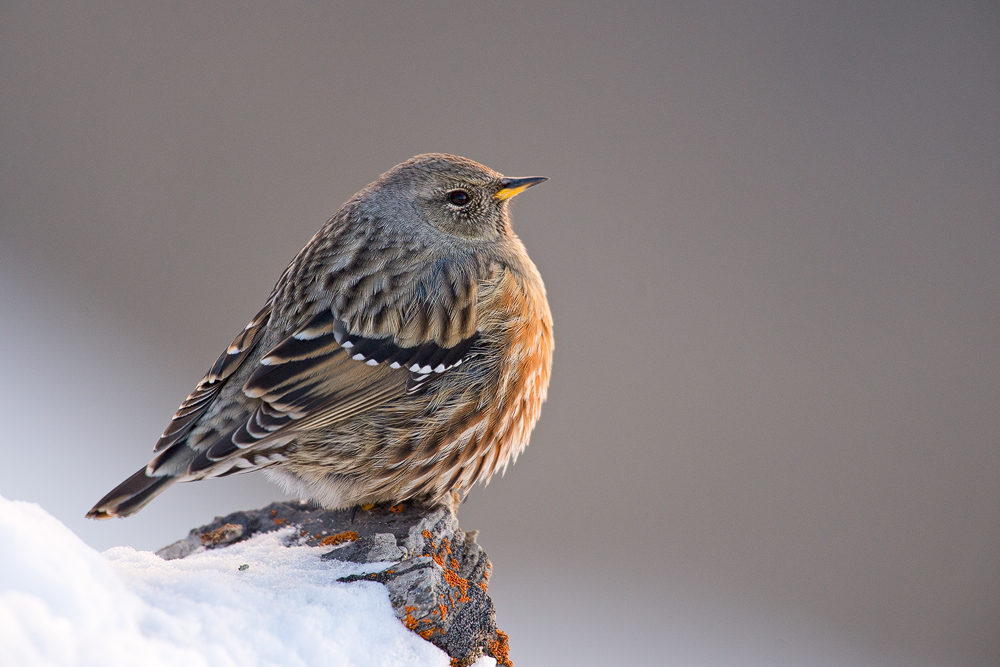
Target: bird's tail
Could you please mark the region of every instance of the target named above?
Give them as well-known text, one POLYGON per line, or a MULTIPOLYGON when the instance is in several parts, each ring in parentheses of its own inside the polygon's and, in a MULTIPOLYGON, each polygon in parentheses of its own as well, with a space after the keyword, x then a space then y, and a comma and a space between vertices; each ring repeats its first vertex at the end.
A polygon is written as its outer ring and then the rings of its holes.
POLYGON ((114 517, 124 517, 129 516, 139 511, 156 496, 178 479, 172 475, 157 476, 147 476, 145 466, 116 487, 101 499, 87 514, 87 518, 98 519, 108 519, 114 517))

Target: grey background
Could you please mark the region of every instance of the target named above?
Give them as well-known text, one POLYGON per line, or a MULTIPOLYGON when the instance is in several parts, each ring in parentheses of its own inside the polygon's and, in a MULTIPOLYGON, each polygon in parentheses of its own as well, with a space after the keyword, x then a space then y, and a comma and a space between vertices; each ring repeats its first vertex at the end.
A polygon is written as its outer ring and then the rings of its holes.
POLYGON ((389 167, 419 152, 464 154, 512 176, 547 175, 552 180, 517 200, 514 224, 547 282, 558 344, 550 397, 529 449, 505 477, 474 491, 461 512, 464 528, 478 528, 496 567, 491 588, 517 664, 838 665, 1000 665, 1000 265, 1000 6, 992 2, 918 3, 297 3, 2 3, 0 8, 0 494, 38 502, 95 547, 157 548, 218 515, 282 497, 260 475, 174 487, 133 519, 92 524, 81 516, 105 491, 142 465, 175 407, 260 305, 286 263, 342 202, 389 167))

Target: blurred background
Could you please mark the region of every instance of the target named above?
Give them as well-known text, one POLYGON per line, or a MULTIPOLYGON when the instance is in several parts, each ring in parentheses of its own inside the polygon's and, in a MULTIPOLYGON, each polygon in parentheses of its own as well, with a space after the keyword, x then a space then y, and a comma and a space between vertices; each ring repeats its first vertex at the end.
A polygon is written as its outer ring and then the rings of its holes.
POLYGON ((385 170, 419 152, 456 152, 514 176, 546 175, 552 180, 516 200, 513 222, 547 282, 558 342, 550 397, 529 449, 504 477, 472 492, 461 512, 462 527, 477 530, 496 567, 491 589, 517 665, 1000 665, 1000 5, 994 2, 688 3, 512 3, 1 3, 0 29, 0 495, 38 502, 94 547, 159 548, 217 516, 283 497, 259 474, 175 487, 128 521, 88 522, 82 516, 106 491, 144 464, 176 406, 263 302, 285 265, 342 202, 385 170))

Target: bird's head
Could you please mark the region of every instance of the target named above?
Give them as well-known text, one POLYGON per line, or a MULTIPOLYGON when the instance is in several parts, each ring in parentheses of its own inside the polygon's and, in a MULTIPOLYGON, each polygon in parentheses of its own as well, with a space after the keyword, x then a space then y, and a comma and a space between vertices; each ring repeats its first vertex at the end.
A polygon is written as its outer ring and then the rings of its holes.
POLYGON ((547 180, 543 177, 509 178, 485 166, 465 158, 444 154, 423 154, 410 159, 384 174, 375 184, 386 197, 383 201, 388 205, 401 206, 409 211, 397 211, 410 219, 415 212, 418 220, 452 236, 474 240, 494 240, 510 232, 508 209, 510 199, 532 186, 547 180))

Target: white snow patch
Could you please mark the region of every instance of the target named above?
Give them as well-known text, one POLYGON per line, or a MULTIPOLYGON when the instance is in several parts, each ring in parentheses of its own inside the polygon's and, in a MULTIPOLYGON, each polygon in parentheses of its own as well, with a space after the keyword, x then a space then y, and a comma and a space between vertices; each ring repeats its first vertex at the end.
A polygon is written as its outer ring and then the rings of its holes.
MULTIPOLYGON (((265 534, 227 548, 197 553, 181 560, 165 561, 152 553, 119 546, 99 554, 36 504, 0 499, 0 665, 125 667, 133 665, 203 667, 368 665, 447 666, 450 662, 443 652, 404 628, 394 615, 384 586, 372 583, 338 584, 337 578, 365 569, 319 558, 324 548, 282 546, 284 532, 265 534)), ((494 661, 483 659, 482 667, 494 661)))

